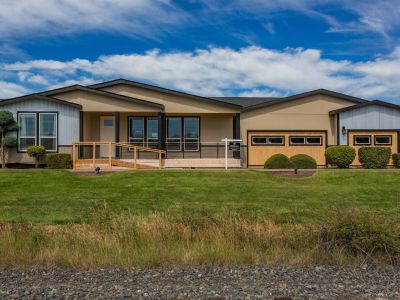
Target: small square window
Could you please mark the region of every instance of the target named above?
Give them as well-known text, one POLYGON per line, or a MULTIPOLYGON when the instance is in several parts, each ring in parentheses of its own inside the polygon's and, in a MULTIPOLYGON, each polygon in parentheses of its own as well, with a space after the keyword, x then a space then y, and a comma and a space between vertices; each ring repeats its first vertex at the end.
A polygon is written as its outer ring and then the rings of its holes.
POLYGON ((375 139, 375 145, 391 145, 392 143, 392 137, 390 136, 376 136, 374 137, 375 139))
POLYGON ((109 119, 105 119, 103 123, 104 126, 107 127, 112 127, 113 125, 113 120, 109 119))
POLYGON ((354 136, 354 145, 370 145, 371 143, 371 136, 367 135, 362 135, 364 136, 354 136))

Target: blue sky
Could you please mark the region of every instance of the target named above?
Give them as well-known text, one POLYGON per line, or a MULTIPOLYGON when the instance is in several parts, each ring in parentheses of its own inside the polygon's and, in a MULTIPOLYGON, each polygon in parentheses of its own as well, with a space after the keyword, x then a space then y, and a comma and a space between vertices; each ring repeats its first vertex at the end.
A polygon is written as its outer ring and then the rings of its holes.
POLYGON ((337 0, 277 0, 273 1, 255 0, 193 0, 183 1, 161 0, 99 0, 93 1, 71 0, 2 0, 0 6, 0 99, 77 83, 88 84, 122 77, 207 96, 283 96, 319 88, 325 88, 369 99, 380 99, 400 103, 400 9, 397 0, 365 1, 337 0))

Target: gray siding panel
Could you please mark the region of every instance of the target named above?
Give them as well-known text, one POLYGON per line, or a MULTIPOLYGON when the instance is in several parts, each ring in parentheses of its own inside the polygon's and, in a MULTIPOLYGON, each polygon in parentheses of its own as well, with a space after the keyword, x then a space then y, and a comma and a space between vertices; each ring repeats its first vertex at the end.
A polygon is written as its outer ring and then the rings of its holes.
POLYGON ((11 111, 14 115, 16 119, 17 115, 17 112, 58 112, 58 145, 72 145, 72 143, 79 140, 79 109, 74 107, 58 103, 48 101, 36 100, 28 100, 15 103, 8 104, 3 106, 0 106, 0 110, 6 110, 11 111))
POLYGON ((391 108, 373 105, 347 111, 340 113, 340 145, 347 145, 347 134, 342 134, 341 128, 344 126, 347 130, 364 129, 369 129, 373 130, 380 129, 389 129, 400 130, 400 111, 391 108))

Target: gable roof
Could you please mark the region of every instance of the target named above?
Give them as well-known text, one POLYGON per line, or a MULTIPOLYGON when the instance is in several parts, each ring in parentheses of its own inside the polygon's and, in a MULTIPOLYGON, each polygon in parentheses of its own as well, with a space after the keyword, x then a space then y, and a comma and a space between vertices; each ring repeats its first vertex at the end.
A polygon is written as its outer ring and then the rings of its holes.
POLYGON ((226 102, 218 99, 206 97, 199 96, 187 93, 161 87, 143 83, 138 82, 124 79, 118 79, 105 82, 87 86, 89 88, 98 90, 102 88, 122 84, 124 84, 136 87, 143 88, 154 91, 166 93, 172 95, 181 96, 197 100, 210 102, 213 103, 240 109, 242 105, 226 102))
POLYGON ((266 102, 253 105, 247 107, 242 110, 244 111, 248 111, 266 107, 281 103, 288 102, 296 100, 303 98, 321 94, 324 95, 343 99, 351 102, 358 103, 356 104, 361 103, 368 102, 367 100, 332 91, 331 91, 324 89, 318 89, 312 91, 298 94, 282 98, 276 98, 275 100, 267 101, 266 102))
POLYGON ((52 90, 47 91, 40 93, 40 95, 49 96, 58 94, 71 91, 83 91, 97 94, 113 98, 120 100, 129 102, 137 104, 140 104, 157 108, 164 110, 164 105, 145 100, 135 98, 118 94, 113 93, 105 91, 93 89, 91 88, 79 85, 71 85, 73 86, 64 87, 52 90))
POLYGON ((238 104, 244 108, 254 105, 265 103, 275 100, 279 99, 281 98, 275 97, 211 97, 211 98, 225 102, 234 104, 238 104))
POLYGON ((16 103, 21 101, 34 100, 41 100, 48 101, 65 105, 73 107, 80 109, 82 109, 82 106, 78 104, 63 100, 38 94, 29 94, 31 95, 27 95, 8 99, 0 100, 0 106, 3 106, 9 104, 16 103))
POLYGON ((334 115, 343 112, 364 107, 371 106, 380 106, 397 110, 400 110, 400 105, 395 105, 397 104, 390 103, 383 101, 377 100, 373 100, 375 101, 370 101, 347 107, 335 110, 329 112, 329 114, 334 115))

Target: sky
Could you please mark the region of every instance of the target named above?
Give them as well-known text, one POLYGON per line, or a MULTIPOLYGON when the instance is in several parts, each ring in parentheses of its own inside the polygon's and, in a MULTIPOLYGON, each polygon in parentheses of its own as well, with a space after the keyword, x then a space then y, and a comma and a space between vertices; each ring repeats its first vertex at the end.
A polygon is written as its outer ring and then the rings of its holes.
POLYGON ((257 96, 280 97, 321 88, 332 90, 371 100, 378 99, 400 104, 400 0, 273 0, 189 0, 185 1, 161 0, 1 0, 0 6, 0 99, 8 98, 74 84, 86 85, 119 78, 129 79, 204 96, 257 96))

